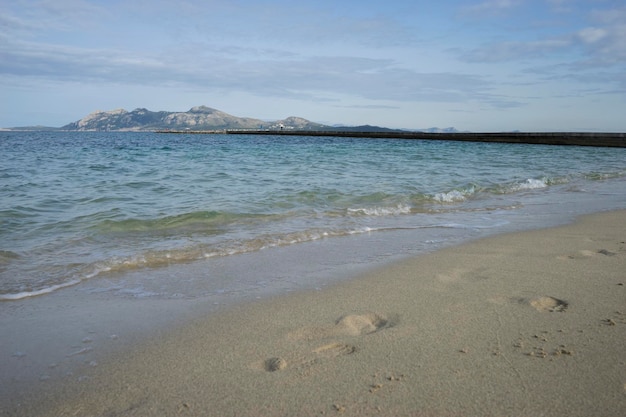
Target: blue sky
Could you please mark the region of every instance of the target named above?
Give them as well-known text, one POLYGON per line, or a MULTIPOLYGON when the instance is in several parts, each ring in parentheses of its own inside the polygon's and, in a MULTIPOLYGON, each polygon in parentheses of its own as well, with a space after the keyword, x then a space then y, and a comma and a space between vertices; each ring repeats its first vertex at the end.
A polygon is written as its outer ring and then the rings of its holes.
POLYGON ((196 105, 206 105, 234 115, 275 120, 295 115, 326 124, 373 125, 411 129, 453 126, 461 130, 484 131, 626 131, 626 3, 622 0, 479 0, 475 1, 269 0, 0 0, 0 127, 35 125, 60 126, 79 119, 93 111, 143 107, 150 110, 185 111, 196 105))

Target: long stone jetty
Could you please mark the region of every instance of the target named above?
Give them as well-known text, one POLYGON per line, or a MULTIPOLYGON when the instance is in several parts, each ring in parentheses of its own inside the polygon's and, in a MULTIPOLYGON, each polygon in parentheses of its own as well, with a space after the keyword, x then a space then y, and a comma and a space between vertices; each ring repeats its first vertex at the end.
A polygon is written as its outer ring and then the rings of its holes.
POLYGON ((305 130, 288 129, 276 130, 224 129, 226 130, 162 130, 157 133, 216 134, 261 135, 290 136, 314 136, 389 139, 426 140, 485 142, 555 145, 587 146, 610 147, 626 147, 626 133, 574 132, 495 132, 479 133, 473 132, 443 133, 436 133, 412 131, 383 131, 305 130))

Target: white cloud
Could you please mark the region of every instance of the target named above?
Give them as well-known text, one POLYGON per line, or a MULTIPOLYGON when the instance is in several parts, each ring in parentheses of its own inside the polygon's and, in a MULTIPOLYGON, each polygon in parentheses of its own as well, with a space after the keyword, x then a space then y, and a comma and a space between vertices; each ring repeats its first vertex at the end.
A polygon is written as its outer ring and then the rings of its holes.
POLYGON ((598 65, 622 65, 626 64, 626 6, 620 8, 594 11, 591 16, 596 25, 597 35, 603 35, 596 38, 592 38, 594 41, 588 51, 591 58, 597 60, 598 65))
POLYGON ((107 9, 85 0, 66 0, 62 1, 50 0, 24 0, 17 2, 12 2, 12 4, 7 4, 6 14, 21 22, 22 28, 30 30, 33 34, 40 33, 51 30, 62 31, 75 31, 78 29, 93 29, 93 25, 104 18, 111 15, 107 9), (16 12, 11 13, 12 9, 16 12))
POLYGON ((608 34, 607 30, 601 28, 590 27, 580 30, 577 34, 578 36, 583 43, 588 44, 593 44, 606 37, 608 34))
POLYGON ((301 55, 275 50, 268 54, 264 51, 251 48, 233 50, 224 45, 213 46, 197 43, 189 45, 183 50, 172 54, 143 52, 135 53, 125 50, 109 48, 88 48, 32 42, 18 41, 0 44, 0 74, 50 80, 52 82, 67 81, 76 82, 150 86, 156 85, 219 91, 238 91, 265 97, 278 97, 307 100, 323 100, 330 95, 342 94, 374 100, 384 100, 428 102, 480 102, 488 106, 509 105, 509 100, 503 100, 488 92, 493 87, 484 77, 456 72, 420 72, 392 59, 328 55, 301 55))
POLYGON ((508 62, 516 60, 523 60, 544 58, 564 50, 572 45, 571 41, 567 39, 546 39, 542 40, 525 42, 502 42, 489 44, 470 51, 464 54, 461 58, 466 62, 479 63, 483 63, 508 62))
POLYGON ((33 30, 35 26, 21 18, 13 15, 0 14, 0 33, 2 33, 4 37, 9 37, 10 34, 22 33, 27 32, 33 30))
POLYGON ((570 31, 557 35, 546 36, 537 39, 513 41, 507 40, 488 43, 469 50, 461 54, 461 59, 466 62, 475 63, 489 63, 519 61, 533 61, 544 60, 548 62, 559 62, 571 65, 582 63, 587 66, 623 65, 626 61, 626 17, 626 8, 610 10, 595 11, 586 16, 595 24, 578 29, 574 28, 570 31))
POLYGON ((559 13, 569 13, 573 11, 575 6, 575 4, 574 4, 576 0, 572 1, 573 0, 547 0, 547 3, 550 5, 552 10, 559 13))
POLYGON ((521 2, 520 0, 486 0, 477 4, 469 6, 466 6, 461 9, 461 13, 465 15, 479 16, 491 16, 498 15, 509 12, 511 10, 519 6, 521 2))

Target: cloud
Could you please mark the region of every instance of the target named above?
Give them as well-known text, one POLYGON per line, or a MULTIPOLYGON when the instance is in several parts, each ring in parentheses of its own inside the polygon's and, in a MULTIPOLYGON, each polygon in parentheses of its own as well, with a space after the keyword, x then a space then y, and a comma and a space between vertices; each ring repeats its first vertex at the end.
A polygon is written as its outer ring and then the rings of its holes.
POLYGON ((275 39, 282 39, 285 43, 294 45, 311 42, 318 46, 323 45, 330 45, 334 47, 341 44, 352 45, 377 49, 382 48, 414 45, 419 43, 419 31, 414 28, 408 27, 397 20, 382 16, 378 16, 358 19, 350 16, 330 16, 320 13, 319 18, 302 22, 295 18, 293 22, 266 22, 261 32, 269 35, 275 39))
POLYGON ((357 109, 374 110, 395 110, 400 109, 400 106, 382 105, 375 104, 367 105, 360 105, 356 104, 354 105, 335 105, 332 107, 341 108, 357 109))
POLYGON ((507 13, 521 4, 521 0, 486 0, 477 4, 461 8, 461 14, 467 16, 482 17, 486 16, 491 17, 501 15, 507 13))
POLYGON ((601 28, 590 27, 580 30, 577 34, 578 38, 585 44, 593 44, 599 41, 604 38, 608 35, 608 31, 601 28))
POLYGON ((547 0, 547 3, 550 5, 552 10, 559 13, 568 13, 573 11, 575 6, 575 0, 574 1, 570 0, 547 0))
POLYGON ((587 51, 591 58, 597 60, 599 65, 622 64, 626 64, 626 7, 622 7, 608 10, 599 10, 592 12, 591 17, 596 26, 584 29, 579 34, 581 41, 588 45, 587 51))
POLYGON ((462 55, 461 59, 466 62, 475 63, 509 62, 513 60, 522 60, 543 58, 562 51, 571 46, 572 42, 566 38, 564 39, 549 39, 525 42, 502 42, 489 44, 472 50, 462 55))
POLYGON ((14 2, 6 5, 7 9, 2 19, 11 20, 18 25, 9 26, 11 34, 17 31, 23 35, 27 30, 31 36, 48 31, 75 31, 79 29, 92 28, 101 19, 112 16, 106 9, 85 0, 66 0, 62 1, 48 0, 31 1, 14 2), (12 9, 16 12, 11 13, 12 9))
POLYGON ((0 14, 0 33, 2 33, 5 38, 9 37, 9 34, 15 34, 20 33, 29 32, 34 29, 34 25, 32 25, 28 22, 16 16, 4 14, 0 14))
POLYGON ((133 2, 120 6, 134 14, 139 14, 156 20, 170 33, 180 41, 228 42, 234 45, 257 45, 261 43, 279 45, 283 47, 300 49, 304 47, 318 50, 324 48, 336 49, 340 46, 347 45, 376 49, 384 47, 413 45, 417 42, 421 31, 395 12, 401 7, 391 3, 382 8, 369 7, 369 5, 355 6, 349 2, 345 3, 312 2, 264 1, 263 2, 218 0, 209 2, 195 1, 181 1, 173 8, 170 2, 157 2, 153 7, 152 2, 138 6, 133 2), (378 12, 370 12, 373 8, 378 12))
POLYGON ((593 66, 620 65, 626 63, 626 8, 591 12, 590 19, 596 24, 571 31, 562 35, 550 36, 534 40, 520 41, 506 41, 489 43, 462 53, 459 58, 464 62, 475 63, 489 63, 536 60, 544 59, 551 61, 568 59, 570 64, 577 63, 589 67, 593 66))
POLYGON ((5 43, 0 46, 0 74, 17 75, 28 77, 47 78, 55 80, 80 81, 116 81, 125 82, 148 81, 147 75, 163 69, 163 65, 158 61, 147 57, 133 56, 121 51, 106 49, 92 49, 43 44, 28 42, 19 42, 9 46, 5 43))
POLYGON ((212 44, 199 41, 187 44, 177 50, 154 52, 107 48, 90 48, 29 41, 11 40, 0 44, 0 74, 56 82, 74 82, 124 85, 165 86, 195 89, 201 91, 217 91, 240 92, 268 97, 294 98, 319 101, 341 94, 375 100, 385 100, 431 102, 466 102, 477 101, 492 106, 508 105, 506 101, 488 93, 494 87, 483 77, 470 74, 447 72, 419 72, 392 59, 353 56, 297 54, 289 50, 258 48, 224 44, 212 44))

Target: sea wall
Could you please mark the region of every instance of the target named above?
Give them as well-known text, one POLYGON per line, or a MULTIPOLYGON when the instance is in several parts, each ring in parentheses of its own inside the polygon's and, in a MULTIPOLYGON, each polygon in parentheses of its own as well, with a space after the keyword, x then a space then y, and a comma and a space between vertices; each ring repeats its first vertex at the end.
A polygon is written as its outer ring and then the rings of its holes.
POLYGON ((273 130, 225 129, 227 130, 203 131, 158 131, 162 133, 230 134, 298 136, 320 136, 398 139, 485 142, 516 143, 523 144, 563 145, 584 146, 617 147, 626 147, 626 133, 578 132, 500 132, 478 133, 473 132, 451 133, 436 133, 405 131, 393 131, 371 132, 359 131, 295 130, 291 129, 273 130))

